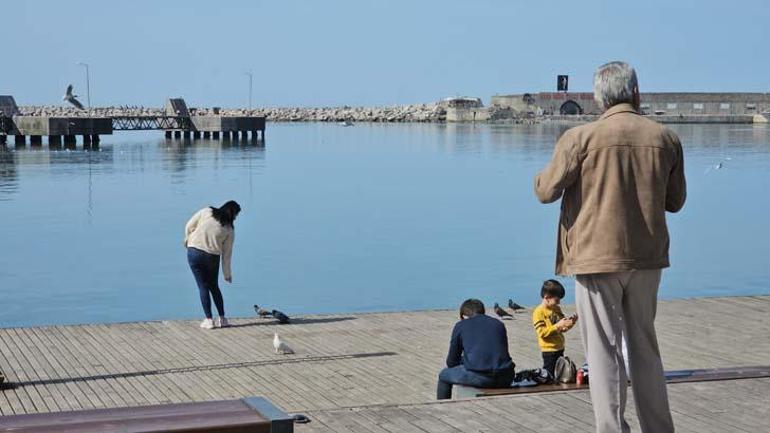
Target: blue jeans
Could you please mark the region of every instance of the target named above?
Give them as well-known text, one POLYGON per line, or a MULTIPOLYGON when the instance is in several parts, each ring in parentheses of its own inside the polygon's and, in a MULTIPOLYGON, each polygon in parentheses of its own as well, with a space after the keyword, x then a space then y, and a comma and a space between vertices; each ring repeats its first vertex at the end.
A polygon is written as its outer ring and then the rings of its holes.
POLYGON ((225 316, 223 298, 218 283, 219 266, 220 256, 212 254, 206 252, 192 247, 188 247, 188 262, 199 289, 200 299, 206 318, 212 318, 211 303, 212 296, 220 318, 225 316))
POLYGON ((446 368, 440 371, 437 389, 437 400, 451 399, 452 384, 465 385, 482 388, 509 387, 514 379, 514 370, 499 372, 496 374, 487 374, 466 370, 463 365, 446 368))

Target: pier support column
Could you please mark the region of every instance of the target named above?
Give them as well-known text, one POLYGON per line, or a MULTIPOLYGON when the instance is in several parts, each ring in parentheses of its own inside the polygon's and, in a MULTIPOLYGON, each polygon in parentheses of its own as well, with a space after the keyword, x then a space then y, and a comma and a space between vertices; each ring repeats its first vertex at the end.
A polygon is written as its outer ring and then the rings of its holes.
POLYGON ((84 146, 84 147, 91 144, 91 137, 89 134, 86 134, 82 135, 82 142, 84 146))
POLYGON ((222 131, 222 140, 225 141, 230 141, 231 138, 230 131, 222 131))
POLYGON ((215 139, 219 139, 220 137, 220 133, 217 131, 213 131, 212 134, 212 138, 215 139))
POLYGON ((209 139, 211 137, 211 133, 208 131, 203 131, 203 138, 205 139, 209 139))
POLYGON ((100 142, 100 137, 98 134, 94 134, 91 136, 91 140, 93 144, 97 144, 97 146, 100 142))
POLYGON ((65 146, 74 147, 76 144, 76 136, 74 135, 65 135, 64 138, 63 143, 64 141, 65 146))
POLYGON ((7 143, 7 135, 0 135, 0 145, 6 145, 7 143))
POLYGON ((177 130, 178 131, 174 131, 174 138, 179 139, 181 138, 181 131, 177 130))
POLYGON ((245 142, 246 141, 249 139, 249 131, 242 131, 242 138, 245 142))
POLYGON ((182 132, 184 139, 189 140, 191 136, 190 131, 186 130, 182 132))
POLYGON ((42 136, 38 135, 31 135, 30 138, 30 144, 34 146, 38 146, 42 145, 42 136))
POLYGON ((200 139, 201 137, 201 132, 199 131, 193 131, 193 139, 200 139))
POLYGON ((165 133, 165 138, 168 140, 172 138, 172 131, 168 130, 166 130, 165 133))
POLYGON ((26 136, 22 135, 15 135, 15 144, 18 146, 22 146, 26 144, 26 136))
POLYGON ((62 137, 58 135, 49 135, 48 138, 48 142, 49 146, 57 146, 61 145, 62 137))

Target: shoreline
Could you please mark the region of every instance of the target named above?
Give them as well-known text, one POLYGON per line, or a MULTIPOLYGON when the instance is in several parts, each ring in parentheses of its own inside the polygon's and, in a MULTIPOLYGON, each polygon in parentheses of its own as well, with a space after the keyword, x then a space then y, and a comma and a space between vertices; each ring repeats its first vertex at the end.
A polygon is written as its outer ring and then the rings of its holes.
MULTIPOLYGON (((496 105, 471 109, 456 108, 448 107, 443 101, 434 103, 381 106, 299 107, 268 107, 251 109, 235 108, 224 108, 215 110, 220 116, 248 116, 265 117, 268 122, 295 123, 315 122, 328 123, 340 123, 351 127, 350 123, 426 123, 449 124, 495 124, 585 123, 598 119, 599 115, 590 114, 574 115, 537 115, 516 112, 508 108, 496 105), (483 111, 484 115, 475 120, 465 111, 483 111), (450 111, 449 121, 447 115, 450 111)), ((109 117, 132 116, 167 116, 163 107, 112 107, 95 107, 89 110, 80 110, 64 106, 21 106, 19 115, 24 116, 59 117, 109 117)), ((645 117, 666 124, 768 124, 768 118, 761 114, 750 115, 742 114, 715 115, 711 114, 666 115, 646 114, 645 117)), ((214 109, 190 107, 191 116, 212 115, 214 109)))
MULTIPOLYGON (((200 317, 190 317, 124 320, 116 321, 102 321, 84 322, 27 324, 8 326, 0 326, 0 330, 14 330, 32 328, 45 328, 60 327, 128 325, 138 323, 149 323, 162 324, 172 322, 200 322, 200 317)), ((291 319, 319 319, 330 318, 348 315, 362 316, 373 315, 398 314, 441 313, 456 312, 457 308, 438 308, 403 309, 385 310, 352 310, 335 312, 301 313, 290 315, 291 319)), ((721 294, 681 297, 659 297, 658 302, 690 302, 702 300, 724 298, 737 298, 770 297, 770 290, 764 293, 746 294, 721 294)), ((257 317, 253 315, 246 316, 227 316, 229 320, 249 320, 257 317)), ((529 311, 537 305, 522 304, 529 311)), ((574 304, 563 304, 565 306, 574 308, 574 304)))

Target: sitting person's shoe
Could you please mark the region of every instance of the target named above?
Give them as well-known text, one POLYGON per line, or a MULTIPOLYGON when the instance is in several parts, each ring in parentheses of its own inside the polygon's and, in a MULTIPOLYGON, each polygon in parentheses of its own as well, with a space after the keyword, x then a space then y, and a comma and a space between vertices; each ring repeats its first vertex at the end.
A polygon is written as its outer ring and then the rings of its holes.
POLYGON ((213 319, 209 318, 205 319, 201 322, 200 327, 204 329, 212 329, 214 328, 214 324, 213 319))
POLYGON ((228 321, 225 317, 219 317, 217 323, 217 327, 223 328, 231 326, 230 325, 228 321))

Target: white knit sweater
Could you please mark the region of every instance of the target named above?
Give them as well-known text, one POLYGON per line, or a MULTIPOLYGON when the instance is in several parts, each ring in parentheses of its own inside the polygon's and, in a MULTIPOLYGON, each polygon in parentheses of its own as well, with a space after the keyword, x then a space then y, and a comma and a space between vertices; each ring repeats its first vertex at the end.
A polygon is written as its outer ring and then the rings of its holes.
POLYGON ((187 223, 185 229, 185 239, 184 243, 185 247, 193 247, 208 253, 221 256, 222 266, 223 272, 225 279, 231 279, 231 264, 232 250, 234 239, 234 231, 232 227, 223 227, 213 216, 212 209, 207 207, 194 214, 187 223))

